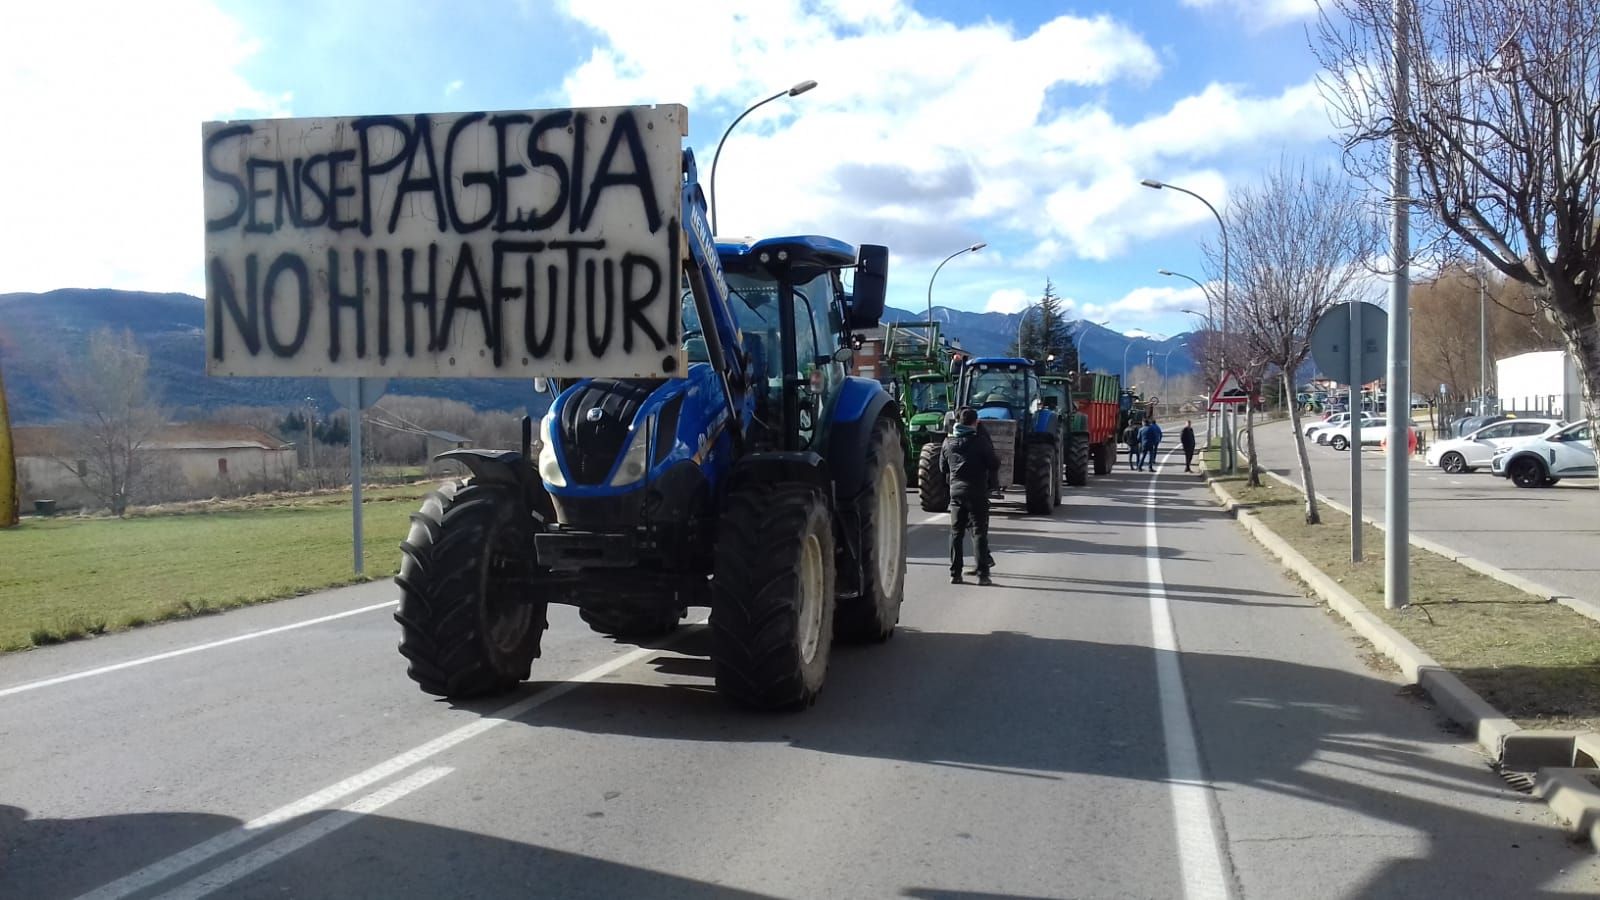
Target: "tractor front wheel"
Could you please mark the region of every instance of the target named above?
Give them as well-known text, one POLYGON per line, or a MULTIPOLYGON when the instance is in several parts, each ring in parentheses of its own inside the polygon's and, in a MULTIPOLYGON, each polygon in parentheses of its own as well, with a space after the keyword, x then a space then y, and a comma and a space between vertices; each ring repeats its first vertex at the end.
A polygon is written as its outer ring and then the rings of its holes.
POLYGON ((1069 433, 1067 437, 1065 468, 1066 483, 1073 487, 1082 487, 1087 485, 1090 463, 1087 433, 1069 433))
POLYGON ((882 642, 890 638, 899 620, 906 570, 904 547, 907 507, 902 458, 894 421, 884 416, 875 423, 866 461, 863 488, 856 501, 856 513, 862 537, 861 565, 863 572, 863 591, 861 595, 841 602, 836 612, 836 634, 841 640, 853 642, 882 642))
POLYGON ((402 595, 394 618, 403 627, 399 651, 408 661, 407 674, 427 693, 449 697, 467 697, 504 692, 527 678, 546 625, 546 603, 528 601, 520 595, 528 589, 527 580, 516 577, 532 570, 534 518, 513 489, 472 483, 453 483, 429 494, 413 518, 408 536, 401 545, 404 556, 396 581, 402 595))
POLYGON ((918 460, 918 487, 920 506, 925 512, 943 512, 949 510, 949 486, 940 466, 940 456, 942 449, 942 442, 934 440, 923 445, 918 460))
POLYGON ((1058 448, 1051 441, 1028 444, 1025 475, 1025 491, 1026 509, 1029 514, 1049 514, 1053 508, 1053 488, 1059 478, 1058 448))
POLYGON ((832 646, 835 610, 834 534, 825 497, 812 486, 790 482, 748 481, 731 491, 719 522, 712 587, 712 657, 718 691, 735 701, 765 710, 811 706, 823 684, 832 646))

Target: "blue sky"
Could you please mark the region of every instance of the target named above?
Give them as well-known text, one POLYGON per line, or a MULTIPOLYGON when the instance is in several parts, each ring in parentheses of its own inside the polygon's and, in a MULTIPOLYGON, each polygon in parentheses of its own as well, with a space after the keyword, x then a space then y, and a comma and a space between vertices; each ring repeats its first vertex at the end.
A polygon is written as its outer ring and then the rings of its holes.
POLYGON ((863 0, 662 3, 624 0, 461 0, 454 3, 168 0, 140 4, 61 1, 17 11, 0 42, 0 99, 13 126, 0 154, 7 208, 0 292, 75 286, 201 292, 199 124, 206 119, 458 111, 675 101, 690 107, 690 143, 705 168, 725 126, 749 103, 805 78, 819 81, 817 90, 765 106, 729 138, 718 173, 723 234, 816 232, 891 246, 891 304, 920 309, 937 261, 975 240, 990 247, 952 262, 938 275, 935 303, 966 309, 1018 310, 1051 278, 1077 316, 1166 335, 1190 329, 1205 299, 1190 283, 1155 274, 1164 267, 1204 278, 1198 242, 1215 235, 1211 214, 1190 198, 1137 186, 1146 176, 1184 185, 1223 207, 1229 191, 1281 156, 1336 159, 1306 32, 1315 0, 1186 0, 1084 3, 863 0))

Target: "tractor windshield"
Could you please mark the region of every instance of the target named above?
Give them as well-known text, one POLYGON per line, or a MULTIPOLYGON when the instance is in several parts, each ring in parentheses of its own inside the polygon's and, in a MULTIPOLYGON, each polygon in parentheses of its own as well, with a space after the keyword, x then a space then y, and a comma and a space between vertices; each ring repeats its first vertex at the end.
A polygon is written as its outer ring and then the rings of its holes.
POLYGON ((913 411, 919 413, 932 412, 943 413, 949 411, 948 395, 944 381, 921 381, 911 383, 911 404, 913 411))
POLYGON ((967 404, 977 408, 1007 408, 1014 411, 1022 408, 1026 401, 1026 370, 1013 367, 1001 368, 986 366, 979 366, 971 370, 966 397, 967 404))

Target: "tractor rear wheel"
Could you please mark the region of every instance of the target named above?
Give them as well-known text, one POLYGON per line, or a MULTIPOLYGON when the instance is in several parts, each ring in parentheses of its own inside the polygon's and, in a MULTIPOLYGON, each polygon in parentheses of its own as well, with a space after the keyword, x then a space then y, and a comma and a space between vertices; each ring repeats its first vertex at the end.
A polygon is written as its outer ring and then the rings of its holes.
POLYGON ((580 618, 595 632, 618 638, 646 638, 655 637, 669 633, 676 629, 683 615, 684 610, 654 610, 650 611, 603 609, 579 609, 580 618))
POLYGON ((1091 451, 1094 474, 1100 476, 1109 474, 1113 468, 1116 448, 1110 438, 1092 446, 1091 451))
POLYGON ((1052 489, 1059 476, 1058 448, 1051 442, 1040 442, 1027 445, 1027 453, 1025 477, 1025 489, 1026 509, 1029 514, 1049 514, 1053 508, 1052 489))
POLYGON ((419 512, 413 514, 409 534, 401 546, 404 556, 396 581, 402 592, 395 619, 403 627, 399 651, 408 661, 407 673, 426 693, 449 697, 466 697, 504 692, 527 678, 546 625, 546 603, 525 601, 520 595, 528 589, 509 576, 532 569, 534 518, 513 489, 469 482, 451 484, 427 495, 419 512))
POLYGON ((949 487, 943 472, 940 468, 941 441, 933 440, 923 445, 918 460, 918 489, 921 508, 927 512, 943 512, 949 510, 949 487))
POLYGON ((1074 487, 1087 486, 1090 460, 1087 433, 1068 433, 1066 447, 1065 472, 1067 484, 1074 487))
POLYGON ((860 596, 839 602, 834 628, 839 639, 852 642, 882 642, 890 638, 899 620, 906 570, 904 544, 907 507, 902 456, 895 421, 882 416, 874 425, 874 433, 869 444, 862 490, 856 500, 856 512, 862 537, 861 563, 863 572, 863 590, 860 596))
POLYGON ((834 536, 828 506, 820 491, 804 483, 749 481, 731 490, 719 522, 712 587, 712 655, 717 690, 734 701, 765 709, 807 707, 814 701, 823 684, 832 645, 835 610, 834 536))

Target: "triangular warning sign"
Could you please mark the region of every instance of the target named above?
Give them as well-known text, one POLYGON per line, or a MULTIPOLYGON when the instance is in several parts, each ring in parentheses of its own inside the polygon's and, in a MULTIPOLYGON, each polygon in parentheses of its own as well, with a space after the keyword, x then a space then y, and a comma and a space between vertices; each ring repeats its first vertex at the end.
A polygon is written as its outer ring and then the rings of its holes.
POLYGON ((1251 395, 1244 389, 1236 373, 1228 370, 1219 382, 1211 397, 1210 404, 1215 405, 1222 403, 1246 403, 1251 395))

